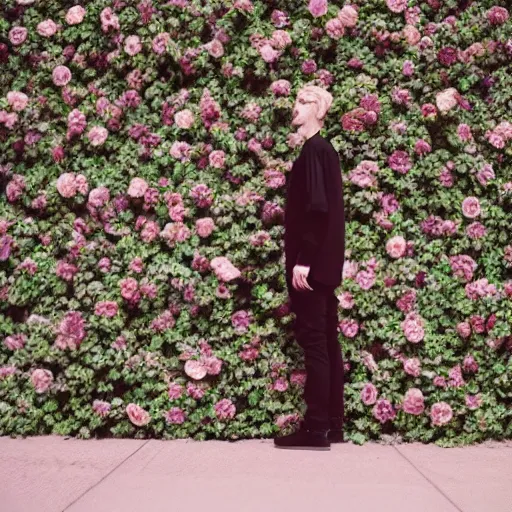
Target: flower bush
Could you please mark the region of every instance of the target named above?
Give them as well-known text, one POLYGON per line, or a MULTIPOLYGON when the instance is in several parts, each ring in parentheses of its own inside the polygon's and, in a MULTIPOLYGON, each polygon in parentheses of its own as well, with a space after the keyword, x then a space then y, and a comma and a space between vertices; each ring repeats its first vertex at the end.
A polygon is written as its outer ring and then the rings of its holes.
POLYGON ((355 0, 342 6, 322 0, 295 2, 144 0, 139 2, 4 0, 0 20, 0 188, 0 434, 93 436, 232 439, 270 436, 298 421, 302 411, 305 374, 301 352, 295 344, 284 276, 283 217, 286 178, 302 142, 290 126, 296 91, 308 81, 327 87, 335 99, 322 133, 339 152, 343 172, 347 223, 344 280, 337 293, 340 307, 339 336, 345 358, 346 436, 357 443, 389 436, 407 441, 434 442, 444 446, 511 437, 512 265, 512 153, 511 82, 512 30, 509 8, 504 0, 355 0))

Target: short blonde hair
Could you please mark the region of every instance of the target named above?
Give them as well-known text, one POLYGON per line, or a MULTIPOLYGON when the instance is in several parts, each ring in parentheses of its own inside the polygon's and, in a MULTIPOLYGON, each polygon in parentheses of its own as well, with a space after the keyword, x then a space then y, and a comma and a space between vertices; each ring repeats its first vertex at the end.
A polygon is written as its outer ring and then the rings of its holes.
POLYGON ((327 115, 333 101, 333 96, 325 89, 321 87, 314 85, 306 85, 299 90, 298 95, 303 97, 309 101, 316 103, 319 115, 320 120, 323 121, 327 115))

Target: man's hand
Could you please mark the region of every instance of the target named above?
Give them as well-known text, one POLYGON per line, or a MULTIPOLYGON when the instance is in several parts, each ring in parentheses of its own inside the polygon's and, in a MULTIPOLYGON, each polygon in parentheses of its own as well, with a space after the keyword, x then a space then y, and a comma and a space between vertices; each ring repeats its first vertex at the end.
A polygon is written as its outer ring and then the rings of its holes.
POLYGON ((308 290, 314 291, 313 290, 307 281, 308 276, 310 271, 310 267, 301 265, 295 265, 293 269, 293 273, 292 284, 295 289, 300 290, 305 290, 310 289, 308 290))

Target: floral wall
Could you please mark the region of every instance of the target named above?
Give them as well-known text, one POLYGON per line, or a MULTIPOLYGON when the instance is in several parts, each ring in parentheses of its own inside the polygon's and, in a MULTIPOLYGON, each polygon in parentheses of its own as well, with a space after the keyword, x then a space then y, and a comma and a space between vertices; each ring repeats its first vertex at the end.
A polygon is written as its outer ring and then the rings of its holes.
POLYGON ((346 437, 359 444, 371 439, 433 442, 444 446, 512 437, 512 238, 511 234, 512 176, 512 26, 506 0, 354 0, 350 3, 319 1, 106 1, 3 0, 0 11, 0 435, 60 434, 85 438, 95 436, 224 439, 270 437, 297 424, 304 411, 304 355, 295 340, 284 275, 283 234, 286 179, 302 143, 290 121, 297 90, 308 82, 326 87, 335 98, 322 132, 339 153, 343 176, 347 224, 345 266, 339 290, 339 339, 345 359, 346 437))

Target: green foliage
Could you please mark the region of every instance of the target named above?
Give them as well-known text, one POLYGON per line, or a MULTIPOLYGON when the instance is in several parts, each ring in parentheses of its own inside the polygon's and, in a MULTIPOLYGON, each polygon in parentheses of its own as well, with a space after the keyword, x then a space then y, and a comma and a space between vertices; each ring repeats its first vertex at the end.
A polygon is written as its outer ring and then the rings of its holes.
POLYGON ((26 6, 7 0, 0 6, 0 155, 0 435, 53 433, 88 438, 93 436, 228 439, 272 436, 303 412, 303 386, 294 378, 303 367, 302 355, 293 342, 293 315, 283 310, 287 297, 282 255, 284 229, 278 217, 269 219, 267 207, 285 207, 285 187, 271 187, 268 171, 284 173, 299 151, 290 147, 291 113, 296 92, 307 82, 326 83, 334 99, 323 132, 341 157, 346 215, 346 276, 340 288, 340 338, 346 363, 345 408, 347 438, 360 445, 371 439, 417 441, 453 446, 512 437, 511 378, 512 154, 509 119, 512 106, 510 71, 512 24, 499 22, 507 2, 486 0, 461 8, 458 2, 408 2, 408 12, 394 13, 383 0, 357 1, 357 23, 338 37, 328 22, 339 14, 339 6, 330 1, 326 15, 312 16, 305 2, 279 2, 290 23, 279 24, 272 4, 255 1, 250 11, 219 0, 192 3, 187 9, 161 2, 146 21, 138 5, 114 5, 110 17, 119 20, 119 28, 101 28, 106 6, 102 0, 85 1, 86 17, 75 25, 65 20, 72 2, 36 2, 26 6), (224 256, 241 272, 239 277, 224 283, 209 261, 224 256), (424 409, 413 415, 405 396, 413 388, 421 390, 424 409), (438 93, 455 87, 457 103, 442 112, 438 93), (54 83, 55 67, 66 66, 72 74, 68 85, 54 83), (451 418, 439 426, 434 420, 439 403, 448 403, 451 418), (95 145, 89 132, 94 126, 107 129, 107 139, 95 145), (468 196, 477 200, 481 211, 473 216, 462 205, 468 196), (404 173, 397 169, 397 152, 406 152, 410 164, 404 173), (175 115, 189 109, 192 125, 182 129, 175 115), (214 230, 205 237, 195 222, 213 220, 214 230), (130 35, 140 38, 141 51, 127 52, 130 35), (60 25, 54 35, 43 35, 47 19, 60 25), (392 407, 394 418, 378 415, 386 399, 392 407), (15 90, 28 96, 27 106, 13 100, 15 90), (273 49, 279 53, 274 63, 262 58, 273 49), (361 399, 374 385, 376 400, 361 399), (360 121, 361 108, 376 122, 360 121), (392 254, 402 241, 404 253, 392 254), (28 29, 23 42, 18 27, 28 29))

